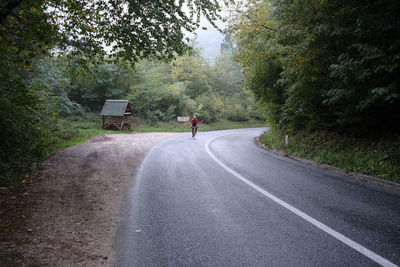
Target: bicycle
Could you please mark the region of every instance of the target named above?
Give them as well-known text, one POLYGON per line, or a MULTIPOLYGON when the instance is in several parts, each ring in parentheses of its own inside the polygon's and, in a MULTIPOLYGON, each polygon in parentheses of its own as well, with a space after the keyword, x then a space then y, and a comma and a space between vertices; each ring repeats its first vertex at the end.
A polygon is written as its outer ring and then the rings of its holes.
POLYGON ((195 126, 190 127, 192 128, 192 137, 194 140, 196 133, 197 135, 197 128, 199 127, 195 126))

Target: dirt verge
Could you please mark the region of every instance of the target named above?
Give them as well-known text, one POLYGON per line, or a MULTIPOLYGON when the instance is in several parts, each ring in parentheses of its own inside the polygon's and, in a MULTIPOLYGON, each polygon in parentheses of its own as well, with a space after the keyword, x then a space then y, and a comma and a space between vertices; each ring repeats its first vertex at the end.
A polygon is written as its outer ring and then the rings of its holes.
POLYGON ((24 256, 23 262, 15 265, 23 266, 111 266, 115 260, 115 254, 112 245, 120 220, 120 209, 125 193, 134 183, 134 174, 140 165, 148 151, 157 143, 164 139, 180 135, 176 133, 147 133, 145 134, 119 134, 96 137, 85 143, 61 151, 52 158, 44 163, 44 170, 39 181, 29 187, 25 195, 26 201, 31 201, 36 203, 32 217, 28 221, 27 229, 22 240, 26 242, 15 249, 24 256))

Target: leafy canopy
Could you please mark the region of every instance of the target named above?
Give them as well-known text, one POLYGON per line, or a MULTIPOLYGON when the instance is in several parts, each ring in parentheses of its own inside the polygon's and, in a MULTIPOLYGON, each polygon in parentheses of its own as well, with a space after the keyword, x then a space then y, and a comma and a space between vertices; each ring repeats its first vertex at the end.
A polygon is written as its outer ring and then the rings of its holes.
MULTIPOLYGON (((219 17, 218 13, 221 9, 220 0, 204 0, 198 1, 186 0, 118 0, 114 1, 108 0, 87 1, 83 0, 5 0, 0 5, 0 36, 2 43, 9 45, 20 51, 32 53, 32 51, 44 50, 55 46, 68 52, 80 52, 88 56, 103 54, 107 52, 113 56, 126 58, 135 61, 141 58, 151 57, 160 58, 171 58, 176 54, 181 54, 189 48, 184 38, 184 31, 193 32, 199 25, 200 16, 204 16, 212 22, 219 17)), ((21 54, 25 58, 28 54, 21 54)))
POLYGON ((235 9, 235 15, 231 21, 231 29, 238 44, 238 54, 237 58, 244 70, 246 87, 252 90, 263 105, 269 121, 274 125, 294 130, 305 128, 349 129, 356 132, 367 132, 372 129, 385 130, 400 130, 398 123, 400 119, 400 30, 400 1, 394 0, 349 1, 344 0, 332 1, 313 0, 309 1, 267 0, 250 0, 235 9))

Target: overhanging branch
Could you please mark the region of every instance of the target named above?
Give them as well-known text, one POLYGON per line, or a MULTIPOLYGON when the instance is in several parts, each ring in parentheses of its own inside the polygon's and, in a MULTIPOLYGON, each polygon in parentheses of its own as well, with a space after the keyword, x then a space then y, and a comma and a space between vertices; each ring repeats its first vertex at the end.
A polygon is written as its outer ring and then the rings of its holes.
POLYGON ((0 13, 0 17, 1 25, 3 25, 4 21, 15 9, 16 8, 24 1, 22 0, 16 0, 8 2, 6 6, 4 7, 0 7, 1 11, 0 13))

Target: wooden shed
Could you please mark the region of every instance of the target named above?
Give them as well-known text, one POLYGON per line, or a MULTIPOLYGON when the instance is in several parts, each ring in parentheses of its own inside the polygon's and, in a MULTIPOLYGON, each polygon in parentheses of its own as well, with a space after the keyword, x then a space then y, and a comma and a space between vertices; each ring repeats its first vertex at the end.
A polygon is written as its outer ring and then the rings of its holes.
POLYGON ((103 119, 102 128, 105 129, 111 129, 126 130, 130 129, 133 119, 132 110, 128 100, 106 100, 102 109, 101 114, 103 119))

